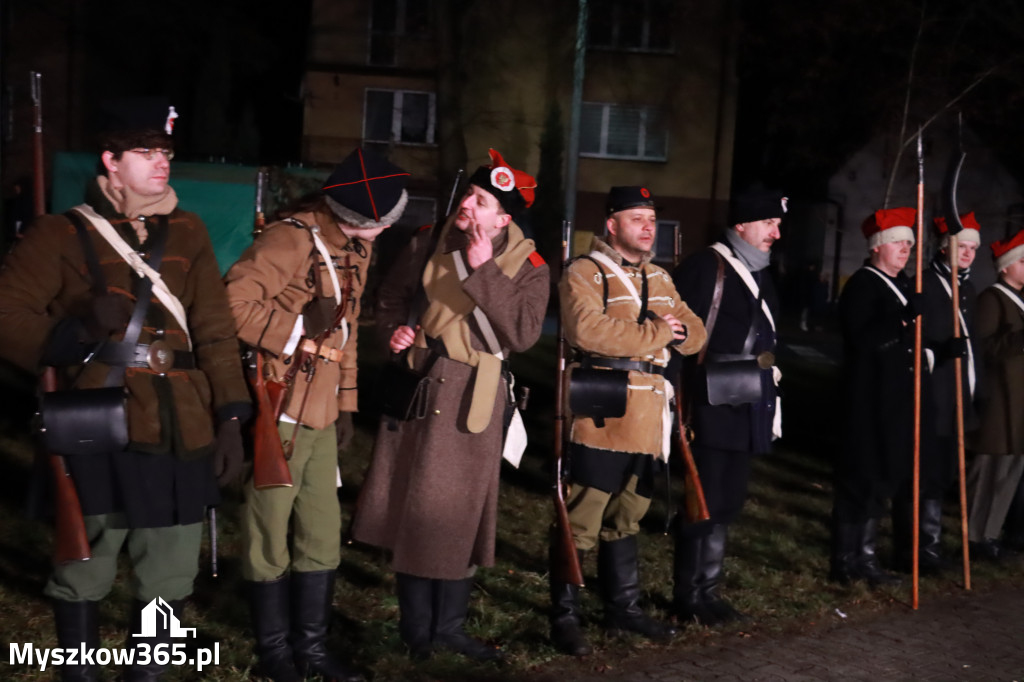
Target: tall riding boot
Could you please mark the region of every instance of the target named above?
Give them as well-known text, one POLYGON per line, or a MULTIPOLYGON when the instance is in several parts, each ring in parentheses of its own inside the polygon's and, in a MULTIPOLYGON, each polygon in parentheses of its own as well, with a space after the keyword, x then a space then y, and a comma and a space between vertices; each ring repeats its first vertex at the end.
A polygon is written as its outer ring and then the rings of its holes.
MULTIPOLYGON (((161 679, 166 668, 166 664, 160 664, 154 661, 154 654, 157 646, 171 644, 171 636, 168 618, 168 627, 163 627, 164 623, 158 620, 154 636, 150 637, 136 637, 143 629, 142 619, 144 610, 151 602, 142 602, 138 600, 133 600, 129 636, 129 648, 134 649, 133 664, 126 672, 124 676, 124 682, 155 682, 161 679), (149 645, 150 662, 145 665, 135 662, 140 655, 139 645, 144 643, 149 645)), ((180 620, 182 615, 184 602, 179 600, 163 602, 173 610, 173 616, 180 620)))
POLYGON ((860 547, 858 561, 860 574, 868 583, 871 588, 888 585, 897 585, 901 583, 901 579, 884 571, 879 564, 876 552, 878 524, 878 519, 868 519, 861 527, 860 547))
POLYGON ((922 574, 929 575, 935 575, 942 572, 947 566, 941 552, 942 504, 941 500, 935 499, 921 500, 920 527, 920 546, 919 569, 922 574))
POLYGON ((672 609, 680 624, 695 621, 700 624, 710 626, 715 624, 714 616, 704 603, 702 598, 700 581, 705 535, 685 535, 678 526, 675 533, 675 545, 673 561, 673 574, 674 580, 672 609))
POLYGON ((727 524, 713 524, 711 533, 705 537, 703 546, 700 585, 701 596, 706 608, 710 611, 716 623, 725 623, 740 620, 745 620, 747 616, 734 608, 731 604, 720 596, 718 591, 724 576, 724 561, 727 538, 727 524))
MULTIPOLYGON (((65 649, 79 649, 84 645, 86 649, 95 649, 99 647, 98 613, 98 601, 73 601, 54 600, 53 605, 58 645, 65 649)), ((95 666, 89 665, 65 665, 60 668, 61 681, 66 682, 95 682, 98 678, 95 666)))
POLYGON ((396 573, 396 583, 399 608, 399 632, 402 640, 408 648, 412 659, 424 660, 430 657, 432 646, 431 628, 433 616, 433 581, 429 578, 425 578, 403 573, 396 573))
POLYGON ((601 541, 599 545, 598 562, 598 576, 605 604, 605 626, 614 635, 629 632, 640 634, 650 639, 661 641, 670 639, 677 633, 674 628, 651 618, 642 611, 639 605, 641 593, 639 578, 637 543, 635 535, 611 542, 601 541))
POLYGON ((307 676, 318 675, 333 682, 362 682, 363 676, 338 661, 328 652, 326 642, 332 610, 335 570, 310 572, 291 572, 291 622, 292 644, 296 666, 300 674, 307 676))
POLYGON ((460 580, 433 580, 434 613, 435 621, 433 642, 436 647, 452 651, 477 661, 488 661, 502 658, 501 650, 471 637, 463 630, 468 611, 469 601, 474 582, 474 578, 465 578, 460 580))
POLYGON ((847 585, 864 577, 861 573, 859 562, 859 557, 863 524, 837 522, 833 522, 832 541, 829 580, 843 585, 847 585))
MULTIPOLYGON (((554 581, 554 571, 549 571, 550 580, 549 584, 552 609, 550 617, 551 639, 556 648, 569 655, 580 657, 588 655, 593 652, 582 631, 582 619, 579 601, 580 586, 554 581)), ((553 546, 549 550, 549 565, 553 566, 556 558, 553 546)), ((577 549, 577 556, 581 566, 583 562, 583 552, 577 549)))
POLYGON ((893 566, 895 570, 907 573, 912 571, 913 538, 912 534, 913 524, 913 506, 910 500, 901 497, 893 500, 892 509, 893 547, 893 566))
POLYGON ((290 632, 290 579, 287 573, 280 579, 269 581, 256 581, 247 583, 252 627, 256 641, 256 649, 259 660, 259 673, 275 682, 300 682, 302 678, 295 666, 292 648, 288 640, 290 632))

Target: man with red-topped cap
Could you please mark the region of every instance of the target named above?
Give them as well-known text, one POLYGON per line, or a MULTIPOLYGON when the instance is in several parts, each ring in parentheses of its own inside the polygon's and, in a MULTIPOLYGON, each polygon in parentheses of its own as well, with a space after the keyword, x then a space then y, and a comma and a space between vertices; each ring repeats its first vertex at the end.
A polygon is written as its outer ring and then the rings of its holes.
POLYGON ((834 459, 834 499, 830 579, 845 584, 863 579, 872 587, 900 582, 881 568, 876 553, 879 520, 896 491, 909 480, 913 461, 914 349, 913 321, 922 308, 921 295, 912 293, 912 281, 903 272, 915 242, 914 230, 916 211, 913 207, 876 210, 862 225, 870 253, 867 263, 850 277, 839 299, 839 313, 844 346, 844 444, 834 459))
MULTIPOLYGON (((980 226, 971 211, 960 216, 963 229, 957 235, 957 271, 959 296, 958 337, 954 338, 949 230, 945 217, 934 218, 938 249, 923 277, 922 335, 926 354, 922 361, 932 403, 934 419, 922 424, 922 440, 931 440, 930 444, 921 450, 920 471, 919 570, 922 575, 939 573, 944 566, 941 550, 942 501, 956 474, 958 449, 957 440, 955 359, 961 358, 962 400, 965 429, 970 432, 977 425, 974 404, 978 380, 977 349, 973 337, 973 323, 976 293, 970 273, 980 241, 980 226)), ((909 483, 900 489, 893 501, 894 563, 898 569, 909 572, 912 564, 912 489, 909 483)))
POLYGON ((369 151, 356 149, 334 169, 321 191, 304 200, 284 218, 268 226, 226 274, 227 292, 241 340, 263 355, 266 378, 288 386, 277 424, 280 437, 292 450, 287 462, 293 485, 257 489, 251 477, 244 486, 242 573, 248 583, 252 621, 262 673, 277 682, 302 679, 305 674, 336 680, 363 679, 329 655, 325 641, 330 618, 335 572, 340 560, 341 517, 336 491, 337 454, 352 436, 352 414, 357 408, 357 322, 374 238, 400 218, 407 203, 408 173, 369 151))
POLYGON ((1000 536, 1005 518, 1024 468, 1024 333, 1024 229, 1009 239, 991 244, 998 281, 978 295, 975 323, 975 339, 982 359, 985 399, 979 409, 979 428, 973 440, 976 455, 968 474, 969 518, 969 539, 973 556, 996 561, 1003 555, 1000 536))
POLYGON ((380 288, 376 316, 380 339, 394 353, 405 353, 402 361, 428 377, 427 403, 421 419, 383 419, 372 461, 358 504, 352 532, 357 540, 391 550, 400 610, 399 633, 415 659, 429 656, 433 649, 449 650, 480 661, 498 658, 501 651, 469 636, 464 628, 476 567, 494 564, 499 475, 505 431, 511 411, 507 358, 511 352, 525 351, 539 339, 549 292, 549 269, 516 223, 517 217, 532 204, 536 180, 505 162, 497 151, 490 150, 491 163, 475 170, 457 212, 436 228, 417 233, 380 288))

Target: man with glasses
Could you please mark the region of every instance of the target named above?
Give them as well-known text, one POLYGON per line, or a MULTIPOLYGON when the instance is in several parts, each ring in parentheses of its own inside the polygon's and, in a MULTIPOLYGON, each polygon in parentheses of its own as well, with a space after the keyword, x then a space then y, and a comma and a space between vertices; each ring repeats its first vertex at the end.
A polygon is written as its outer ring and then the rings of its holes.
MULTIPOLYGON (((100 141, 102 172, 86 187, 85 202, 66 214, 41 216, 25 233, 0 270, 0 356, 30 372, 52 365, 64 380, 62 387, 93 397, 87 391, 105 386, 124 387, 124 410, 118 417, 128 442, 111 438, 108 452, 70 453, 64 459, 80 501, 91 558, 57 565, 43 591, 53 600, 59 647, 86 651, 99 646, 98 607, 116 579, 118 555, 125 546, 132 563, 133 616, 129 621, 134 660, 123 680, 157 680, 164 670, 151 656, 159 645, 169 646, 170 634, 165 628, 152 637, 142 637, 143 610, 153 602, 163 613, 168 605, 180 621, 182 600, 191 593, 197 573, 204 511, 220 501, 218 486, 232 481, 242 469, 241 423, 252 411, 238 356, 234 326, 210 239, 200 218, 179 208, 176 194, 168 184, 172 153, 168 107, 146 100, 120 104, 104 112, 108 122, 100 141)), ((94 664, 63 664, 61 674, 63 680, 95 680, 100 676, 94 664)), ((90 411, 89 403, 74 408, 90 411)))

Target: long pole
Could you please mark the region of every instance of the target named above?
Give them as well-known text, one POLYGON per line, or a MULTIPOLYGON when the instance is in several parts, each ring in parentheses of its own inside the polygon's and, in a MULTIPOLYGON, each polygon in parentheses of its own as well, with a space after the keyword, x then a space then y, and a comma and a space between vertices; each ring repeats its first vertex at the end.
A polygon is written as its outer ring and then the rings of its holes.
MULTIPOLYGON (((573 88, 570 113, 568 146, 566 164, 565 207, 565 219, 571 224, 575 224, 577 179, 580 139, 580 124, 582 104, 582 94, 585 70, 588 7, 587 0, 579 0, 573 76, 573 88)), ((572 253, 572 243, 569 247, 570 257, 572 253)))
POLYGON ((45 170, 43 140, 42 98, 41 85, 41 73, 33 70, 30 74, 30 86, 33 105, 33 133, 34 177, 33 190, 34 216, 40 216, 45 214, 45 181, 44 174, 45 170))
MULTIPOLYGON (((919 605, 919 533, 920 477, 921 413, 922 339, 920 311, 914 321, 914 407, 913 430, 912 534, 912 607, 915 611, 919 605)), ((922 257, 923 247, 924 175, 923 148, 920 127, 917 142, 918 171, 915 273, 915 293, 921 294, 923 281, 923 266, 922 257)))
MULTIPOLYGON (((971 590, 969 555, 965 466, 965 444, 962 363, 962 358, 958 356, 954 359, 957 442, 957 454, 961 519, 961 530, 963 550, 963 571, 965 590, 971 590)), ((951 293, 952 305, 953 339, 961 338, 960 321, 958 264, 959 256, 959 239, 957 235, 951 235, 949 239, 949 263, 951 271, 951 293)))

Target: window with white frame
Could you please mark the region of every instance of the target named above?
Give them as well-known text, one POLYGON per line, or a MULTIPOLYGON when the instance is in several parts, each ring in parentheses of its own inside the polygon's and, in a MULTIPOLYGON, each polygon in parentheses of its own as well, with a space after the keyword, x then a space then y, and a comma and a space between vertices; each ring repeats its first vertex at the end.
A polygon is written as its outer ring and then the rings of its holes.
POLYGON ((396 45, 399 37, 424 34, 429 31, 431 13, 429 0, 371 0, 369 52, 367 58, 369 65, 392 66, 396 64, 396 45))
POLYGON ((667 160, 667 135, 661 114, 653 107, 622 106, 614 104, 585 102, 582 107, 581 118, 580 155, 587 157, 661 161, 667 160))
POLYGON ((635 51, 668 52, 672 50, 672 10, 673 0, 593 0, 589 11, 588 32, 588 43, 591 47, 635 51))
POLYGON ((369 142, 393 142, 403 144, 434 144, 435 124, 435 93, 427 92, 368 88, 365 93, 363 140, 369 142))

